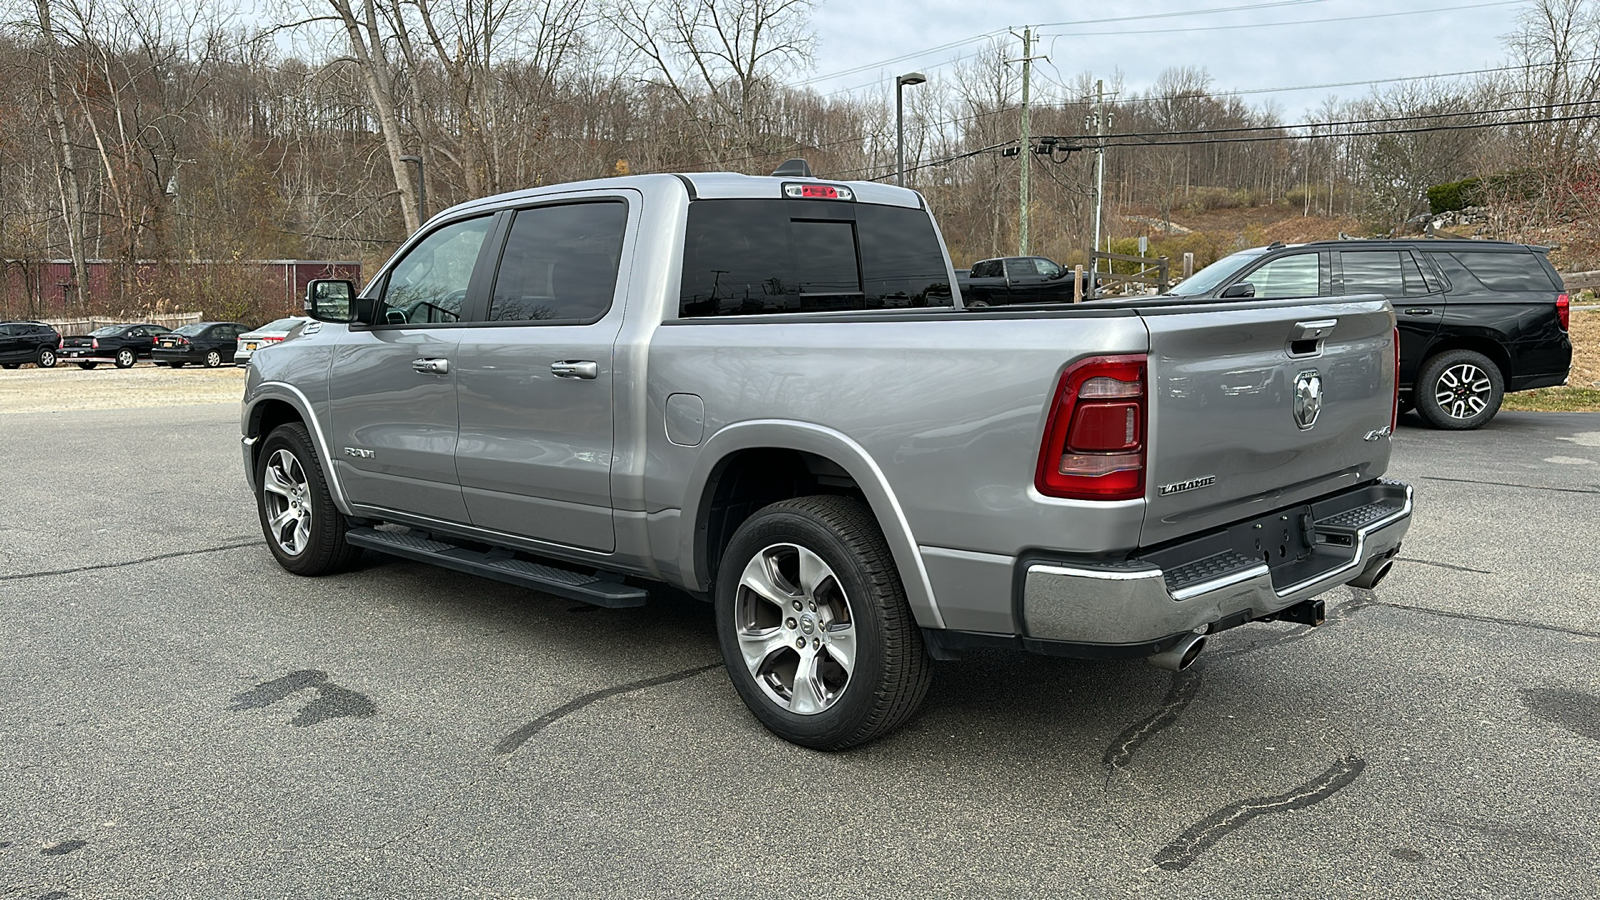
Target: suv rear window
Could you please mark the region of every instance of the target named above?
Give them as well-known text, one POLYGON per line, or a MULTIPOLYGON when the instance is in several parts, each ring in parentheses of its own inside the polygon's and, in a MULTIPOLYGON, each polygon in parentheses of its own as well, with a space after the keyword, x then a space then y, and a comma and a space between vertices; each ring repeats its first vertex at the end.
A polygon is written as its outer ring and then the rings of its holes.
POLYGON ((800 200, 737 199, 693 201, 688 214, 680 298, 680 316, 691 317, 947 306, 954 305, 943 255, 930 219, 923 210, 888 206, 800 200))
POLYGON ((1436 259, 1441 256, 1452 257, 1464 267, 1488 290, 1500 292, 1551 292, 1557 289, 1534 254, 1527 252, 1453 251, 1447 254, 1433 254, 1436 259))

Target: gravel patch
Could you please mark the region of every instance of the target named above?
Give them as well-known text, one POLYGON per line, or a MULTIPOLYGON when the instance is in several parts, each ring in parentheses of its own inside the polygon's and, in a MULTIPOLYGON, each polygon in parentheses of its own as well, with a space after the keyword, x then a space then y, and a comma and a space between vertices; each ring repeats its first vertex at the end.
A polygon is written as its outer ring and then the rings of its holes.
POLYGON ((107 365, 86 371, 68 362, 48 370, 34 367, 0 371, 0 414, 165 407, 241 401, 245 381, 245 369, 231 366, 216 369, 189 367, 175 369, 143 363, 122 371, 107 365))

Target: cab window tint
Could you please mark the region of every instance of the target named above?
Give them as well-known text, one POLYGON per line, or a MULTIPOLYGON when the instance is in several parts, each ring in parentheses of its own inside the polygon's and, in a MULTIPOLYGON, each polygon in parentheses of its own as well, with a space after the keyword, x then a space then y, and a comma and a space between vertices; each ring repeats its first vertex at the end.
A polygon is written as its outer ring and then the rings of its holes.
POLYGON ((1409 253, 1397 251, 1344 251, 1341 260, 1345 294, 1379 294, 1389 297, 1425 294, 1429 292, 1419 269, 1409 253))
POLYGON ((450 323, 458 321, 476 261, 492 222, 491 217, 480 217, 445 225, 425 238, 391 269, 386 283, 376 324, 450 323))
POLYGON ((700 200, 690 203, 680 291, 680 314, 684 317, 938 306, 953 304, 943 255, 928 215, 920 210, 866 204, 822 203, 814 200, 700 200))
POLYGON ((1271 299, 1314 297, 1319 294, 1319 255, 1315 253, 1302 253, 1281 257, 1264 264, 1245 277, 1255 288, 1254 298, 1271 299))
POLYGON ((627 206, 618 200, 531 208, 516 212, 503 250, 492 293, 488 320, 500 322, 544 322, 554 324, 587 324, 599 320, 610 309, 616 287, 627 217, 627 206))

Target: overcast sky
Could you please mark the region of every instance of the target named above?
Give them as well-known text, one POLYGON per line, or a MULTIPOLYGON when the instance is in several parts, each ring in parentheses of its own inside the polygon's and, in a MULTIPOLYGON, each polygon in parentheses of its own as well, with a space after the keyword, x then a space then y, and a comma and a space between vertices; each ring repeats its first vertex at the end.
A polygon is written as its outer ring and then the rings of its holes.
MULTIPOLYGON (((892 95, 895 75, 921 69, 932 79, 953 77, 956 63, 985 47, 984 36, 1033 25, 1041 40, 1036 53, 1044 54, 1035 88, 1061 93, 1051 82, 1073 83, 1086 70, 1109 81, 1120 69, 1127 90, 1146 90, 1165 67, 1201 66, 1211 74, 1213 90, 1241 90, 1327 84, 1458 72, 1502 65, 1506 58, 1502 37, 1516 29, 1518 14, 1529 7, 1528 0, 1144 0, 1134 3, 1020 0, 820 0, 811 18, 819 42, 810 86, 825 94, 851 88, 856 96, 892 95)), ((1348 99, 1367 95, 1373 88, 1366 85, 1246 95, 1245 100, 1258 107, 1270 99, 1291 122, 1332 94, 1348 99)), ((1020 39, 1007 37, 1016 55, 1020 55, 1020 39)))

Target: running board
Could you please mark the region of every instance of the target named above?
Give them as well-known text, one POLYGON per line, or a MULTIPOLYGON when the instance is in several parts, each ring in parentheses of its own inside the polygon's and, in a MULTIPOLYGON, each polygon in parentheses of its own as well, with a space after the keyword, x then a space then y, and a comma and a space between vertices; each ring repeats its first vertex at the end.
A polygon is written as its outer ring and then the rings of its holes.
POLYGON ((648 595, 645 589, 621 583, 619 575, 603 572, 587 573, 519 559, 504 550, 481 552, 433 539, 424 533, 407 533, 380 531, 367 527, 355 527, 347 530, 345 538, 348 543, 379 552, 532 589, 608 608, 636 607, 645 605, 648 595))

